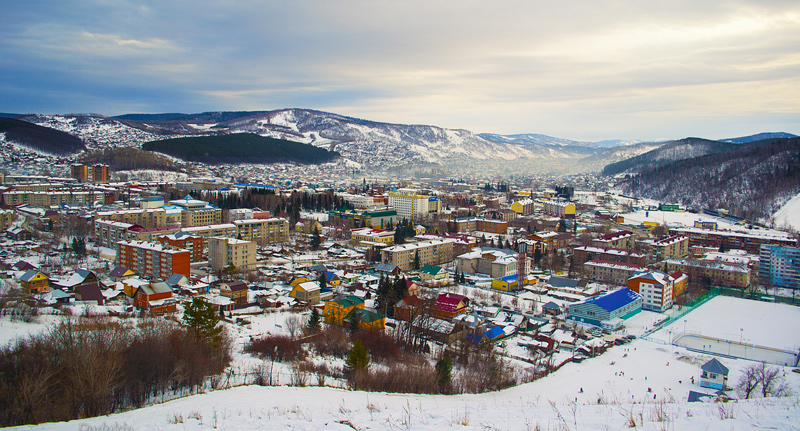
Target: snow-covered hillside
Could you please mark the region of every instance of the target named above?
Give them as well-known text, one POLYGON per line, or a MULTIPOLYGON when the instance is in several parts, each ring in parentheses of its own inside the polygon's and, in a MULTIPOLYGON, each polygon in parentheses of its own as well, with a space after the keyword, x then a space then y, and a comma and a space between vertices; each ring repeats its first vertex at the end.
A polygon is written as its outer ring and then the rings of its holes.
POLYGON ((46 127, 66 132, 83 140, 86 144, 89 150, 95 149, 117 147, 141 147, 142 143, 163 138, 163 136, 129 126, 118 120, 110 118, 91 116, 32 115, 20 118, 22 120, 46 127))

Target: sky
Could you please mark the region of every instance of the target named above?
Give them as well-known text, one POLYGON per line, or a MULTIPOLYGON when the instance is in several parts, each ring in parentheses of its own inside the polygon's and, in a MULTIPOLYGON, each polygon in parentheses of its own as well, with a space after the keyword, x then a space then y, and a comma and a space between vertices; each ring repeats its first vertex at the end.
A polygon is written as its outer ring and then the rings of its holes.
POLYGON ((0 16, 0 113, 96 113, 105 114, 183 112, 308 108, 377 121, 408 124, 424 124, 498 134, 537 133, 577 140, 629 139, 658 140, 692 136, 719 139, 777 130, 800 135, 800 2, 789 0, 568 1, 510 0, 496 2, 465 0, 418 1, 352 0, 243 0, 223 1, 30 0, 6 3, 0 16))

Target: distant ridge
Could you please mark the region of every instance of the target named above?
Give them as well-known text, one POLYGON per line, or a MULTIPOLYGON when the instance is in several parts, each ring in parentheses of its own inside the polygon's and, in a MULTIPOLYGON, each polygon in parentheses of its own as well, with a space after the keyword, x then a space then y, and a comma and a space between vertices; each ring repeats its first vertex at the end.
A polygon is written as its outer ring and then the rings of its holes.
POLYGON ((85 143, 80 139, 67 133, 46 127, 23 121, 11 118, 0 117, 0 132, 5 133, 5 137, 6 141, 14 142, 45 153, 60 155, 67 155, 76 153, 86 149, 85 143))
POLYGON ((269 163, 290 161, 305 164, 316 164, 328 162, 338 157, 338 153, 309 145, 291 141, 260 136, 252 133, 235 133, 222 135, 175 138, 148 142, 142 145, 142 149, 162 153, 188 161, 202 162, 207 164, 236 163, 269 163))
POLYGON ((710 154, 722 153, 741 148, 738 144, 726 143, 699 138, 690 138, 667 142, 657 148, 634 157, 607 165, 603 170, 603 175, 614 175, 622 173, 635 173, 651 168, 668 164, 680 160, 692 158, 710 154))
POLYGON ((797 136, 789 133, 781 132, 766 132, 757 134, 743 137, 724 139, 719 141, 722 142, 734 143, 738 144, 747 143, 769 139, 785 139, 792 138, 797 136))
POLYGON ((21 114, 8 113, 4 113, 0 112, 0 118, 14 118, 20 116, 21 114))

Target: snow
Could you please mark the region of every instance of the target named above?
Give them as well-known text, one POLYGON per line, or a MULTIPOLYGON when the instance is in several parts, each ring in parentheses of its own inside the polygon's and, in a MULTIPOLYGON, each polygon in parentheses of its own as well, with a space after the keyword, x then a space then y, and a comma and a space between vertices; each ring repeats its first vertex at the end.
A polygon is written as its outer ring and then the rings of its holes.
POLYGON ((800 193, 790 200, 774 214, 774 219, 775 225, 782 228, 785 227, 789 227, 795 230, 800 230, 800 193))

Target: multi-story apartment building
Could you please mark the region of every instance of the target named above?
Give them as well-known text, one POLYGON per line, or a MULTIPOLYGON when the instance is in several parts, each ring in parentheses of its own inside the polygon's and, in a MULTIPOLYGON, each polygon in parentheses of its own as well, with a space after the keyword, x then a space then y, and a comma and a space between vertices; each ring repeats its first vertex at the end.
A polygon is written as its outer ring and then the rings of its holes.
POLYGON ((276 217, 265 219, 257 219, 235 220, 232 222, 237 229, 237 235, 245 240, 258 242, 275 243, 287 241, 289 237, 289 224, 287 220, 283 218, 276 217))
POLYGON ((215 237, 225 237, 234 238, 238 236, 238 230, 235 224, 229 223, 223 223, 221 224, 215 224, 203 226, 185 227, 181 228, 179 231, 203 237, 207 244, 210 238, 215 237))
POLYGON ((529 215, 534 213, 535 205, 533 200, 528 198, 524 199, 511 203, 510 209, 514 211, 520 215, 529 215))
POLYGON ((640 266, 646 265, 647 261, 647 256, 636 252, 632 250, 591 246, 586 246, 576 247, 573 251, 573 264, 582 265, 586 262, 592 260, 602 260, 614 262, 630 263, 640 266))
POLYGON ((92 205, 96 202, 108 203, 106 193, 102 191, 78 187, 54 188, 45 191, 28 191, 16 190, 6 191, 2 193, 3 200, 6 205, 19 205, 26 204, 41 207, 59 206, 63 205, 74 206, 83 206, 92 205))
POLYGON ((750 254, 759 254, 761 245, 772 245, 793 247, 797 245, 797 240, 789 234, 775 231, 763 232, 752 230, 746 232, 711 230, 692 228, 670 228, 670 235, 681 235, 689 237, 689 247, 698 246, 712 247, 718 249, 722 247, 728 250, 735 249, 741 249, 750 254))
POLYGON ((420 255, 420 268, 425 265, 439 265, 453 260, 454 239, 436 239, 434 240, 422 241, 415 243, 396 245, 386 248, 381 251, 382 263, 395 265, 404 271, 408 271, 412 269, 416 254, 420 255))
POLYGON ((671 276, 659 271, 652 271, 650 272, 640 273, 636 274, 628 280, 627 287, 631 290, 640 294, 643 298, 642 309, 659 312, 663 312, 671 308, 673 304, 673 280, 671 276))
POLYGON ((388 200, 389 206, 394 207, 399 217, 413 220, 427 218, 429 213, 436 212, 441 209, 441 202, 437 197, 431 196, 417 195, 409 191, 400 192, 394 191, 389 193, 388 200))
POLYGON ((623 286, 627 284, 627 280, 637 273, 645 271, 645 269, 635 264, 598 260, 593 260, 585 263, 584 268, 588 278, 597 281, 623 286))
MULTIPOLYGON (((518 267, 519 263, 518 254, 513 251, 508 249, 480 248, 476 248, 469 252, 456 257, 457 269, 463 273, 474 274, 478 273, 488 275, 495 279, 518 274, 518 267)), ((525 260, 526 266, 525 273, 529 273, 531 261, 525 260)))
POLYGON ((70 166, 70 171, 71 177, 76 179, 80 182, 108 183, 108 166, 100 164, 90 166, 81 164, 74 164, 70 166))
POLYGON ((173 247, 188 250, 190 253, 190 258, 191 262, 196 262, 203 261, 204 249, 204 242, 202 237, 183 232, 178 232, 171 234, 158 236, 157 240, 161 244, 173 246, 173 247))
POLYGON ((387 246, 390 246, 394 244, 394 231, 368 228, 363 228, 359 229, 351 230, 351 243, 358 245, 372 245, 379 244, 387 246))
POLYGON ((625 230, 620 231, 607 234, 593 240, 593 245, 603 247, 625 249, 633 249, 635 244, 635 236, 632 232, 625 230))
POLYGON ((115 248, 118 241, 129 241, 134 240, 150 242, 157 242, 157 237, 175 233, 179 231, 179 227, 145 228, 137 224, 108 220, 99 219, 94 222, 95 241, 98 246, 111 248, 115 248))
POLYGON ((688 276, 690 282, 701 282, 729 287, 744 288, 749 287, 750 281, 751 269, 746 265, 729 263, 700 259, 686 259, 672 258, 664 260, 664 271, 670 273, 674 271, 680 271, 688 276))
POLYGON ((774 286, 796 289, 800 288, 800 248, 796 247, 765 245, 761 245, 760 252, 759 275, 761 279, 762 283, 774 286))
POLYGON ((188 250, 179 249, 155 243, 135 241, 118 241, 117 246, 117 264, 131 270, 144 277, 166 280, 174 274, 180 274, 190 277, 190 254, 188 250))
POLYGON ((208 256, 209 266, 215 271, 225 268, 232 264, 236 269, 245 270, 254 269, 256 264, 256 243, 251 241, 239 240, 234 238, 220 237, 213 237, 208 239, 208 256))
POLYGON ((548 200, 543 202, 543 209, 544 213, 553 216, 558 217, 562 217, 566 219, 574 219, 576 216, 576 209, 575 204, 570 202, 554 200, 548 200))
POLYGON ((96 219, 101 220, 109 220, 139 225, 145 228, 162 228, 167 226, 167 211, 163 208, 151 208, 143 209, 139 208, 135 209, 110 211, 101 211, 96 213, 96 219))
POLYGON ((222 210, 209 204, 205 201, 194 199, 189 195, 182 199, 172 200, 168 204, 177 206, 181 208, 182 220, 182 227, 202 226, 221 223, 222 215, 222 210))
POLYGON ((5 231, 11 224, 15 217, 13 210, 6 210, 0 209, 0 231, 5 231))
POLYGON ((490 219, 475 217, 463 217, 452 220, 448 220, 448 229, 450 232, 461 233, 470 233, 475 231, 507 235, 508 227, 508 223, 502 220, 490 219))
POLYGON ((656 261, 659 261, 670 258, 680 258, 687 257, 689 253, 689 238, 682 235, 672 235, 657 240, 653 242, 650 248, 652 258, 656 261))

